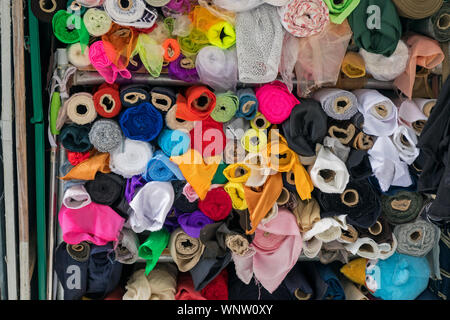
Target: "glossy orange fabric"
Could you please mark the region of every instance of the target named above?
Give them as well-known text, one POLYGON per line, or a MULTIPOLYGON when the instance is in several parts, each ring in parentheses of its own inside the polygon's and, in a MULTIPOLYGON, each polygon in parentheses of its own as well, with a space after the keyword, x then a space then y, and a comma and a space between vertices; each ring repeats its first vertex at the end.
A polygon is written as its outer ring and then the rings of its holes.
POLYGON ((81 180, 94 180, 97 172, 107 173, 111 172, 109 165, 110 155, 109 153, 101 153, 95 152, 86 160, 80 163, 71 169, 65 176, 60 179, 65 180, 77 179, 81 180))

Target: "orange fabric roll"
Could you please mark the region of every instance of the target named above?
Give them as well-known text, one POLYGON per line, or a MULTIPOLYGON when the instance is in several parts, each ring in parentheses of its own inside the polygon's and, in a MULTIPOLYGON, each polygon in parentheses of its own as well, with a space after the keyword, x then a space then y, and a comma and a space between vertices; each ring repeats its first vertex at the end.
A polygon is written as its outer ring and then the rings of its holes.
POLYGON ((193 86, 187 89, 185 96, 178 94, 177 101, 177 108, 176 117, 183 120, 190 121, 200 121, 204 120, 209 117, 214 108, 216 104, 216 97, 214 93, 210 91, 207 87, 203 86, 193 86))
POLYGON ((94 151, 88 159, 80 163, 74 167, 63 177, 60 178, 63 180, 69 180, 73 179, 86 180, 94 180, 97 172, 107 173, 111 172, 109 165, 110 155, 109 153, 101 153, 94 151))
POLYGON ((113 23, 110 29, 107 33, 102 36, 103 45, 107 56, 112 63, 116 65, 119 70, 124 69, 128 66, 130 58, 136 46, 138 35, 137 31, 131 27, 121 26, 117 24, 113 23))
POLYGON ((166 39, 163 43, 162 46, 164 50, 164 61, 169 62, 175 61, 179 57, 181 52, 179 43, 176 39, 168 38, 170 39, 166 39))

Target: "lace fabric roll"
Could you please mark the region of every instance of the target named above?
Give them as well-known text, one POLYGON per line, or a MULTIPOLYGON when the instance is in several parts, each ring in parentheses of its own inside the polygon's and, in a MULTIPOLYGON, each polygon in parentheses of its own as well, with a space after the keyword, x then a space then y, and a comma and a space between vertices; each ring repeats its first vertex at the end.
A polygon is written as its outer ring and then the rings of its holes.
POLYGON ((239 108, 236 113, 235 117, 241 117, 247 120, 251 120, 255 117, 258 110, 258 101, 255 94, 253 89, 249 88, 245 88, 237 90, 237 94, 239 101, 239 108))
POLYGON ((103 35, 107 33, 111 27, 112 21, 108 14, 104 11, 96 8, 89 8, 83 16, 83 20, 87 30, 91 36, 98 37, 103 35))
POLYGON ((205 247, 199 239, 193 238, 188 236, 180 227, 171 234, 169 242, 169 249, 170 253, 180 272, 186 272, 193 268, 199 261, 204 251, 205 247))
POLYGON ((88 67, 91 63, 89 57, 89 47, 86 47, 83 53, 82 47, 80 43, 76 43, 69 45, 67 48, 67 54, 69 62, 73 65, 78 68, 83 68, 88 67))
POLYGON ((268 4, 264 4, 252 10, 241 12, 236 15, 236 45, 238 61, 239 81, 246 83, 263 83, 270 82, 276 79, 278 72, 278 66, 281 55, 284 31, 276 11, 276 8, 268 4))
POLYGON ((400 253, 415 256, 422 257, 428 254, 436 245, 439 241, 440 235, 440 229, 433 224, 420 218, 415 221, 395 226, 394 230, 394 234, 398 242, 397 251, 400 253))
POLYGON ((383 214, 386 220, 391 224, 395 225, 407 223, 412 221, 416 219, 423 207, 423 198, 421 194, 415 192, 403 191, 398 191, 395 195, 391 196, 382 195, 382 204, 383 214))
POLYGON ((344 192, 345 188, 349 181, 349 174, 345 165, 342 161, 327 148, 322 147, 319 151, 317 158, 310 172, 311 179, 315 186, 323 192, 326 193, 340 193, 344 192))
POLYGON ((358 100, 358 110, 364 115, 364 121, 363 130, 366 134, 384 137, 392 135, 397 128, 398 116, 398 112, 396 107, 391 100, 375 90, 367 89, 358 89, 353 92, 356 96, 358 100))
POLYGON ((120 119, 120 125, 125 136, 130 139, 146 141, 153 141, 159 134, 163 127, 163 120, 162 116, 157 109, 148 102, 144 102, 138 106, 129 108, 122 113, 120 119))
POLYGON ((111 171, 124 177, 125 178, 130 178, 136 175, 141 175, 146 171, 147 165, 153 155, 153 148, 148 142, 134 140, 126 138, 119 147, 111 152, 110 163, 109 163, 111 171))
POLYGON ((114 118, 120 113, 122 106, 117 85, 109 85, 106 83, 99 87, 93 96, 94 105, 96 110, 99 115, 105 118, 114 118))
POLYGON ((136 84, 132 84, 120 88, 120 98, 123 106, 127 108, 132 107, 138 106, 145 102, 150 102, 151 98, 147 88, 142 85, 136 84))
POLYGON ((163 152, 169 157, 174 156, 179 156, 185 153, 189 150, 190 146, 190 136, 186 132, 179 130, 171 130, 164 128, 158 138, 158 144, 163 152))
POLYGON ((138 259, 138 255, 139 239, 136 233, 134 233, 131 229, 123 228, 120 233, 118 240, 118 245, 114 248, 115 255, 115 259, 119 262, 123 264, 134 264, 138 259))
POLYGON ((347 120, 353 117, 358 111, 358 103, 357 99, 353 93, 344 90, 328 88, 324 88, 314 92, 313 98, 321 102, 322 107, 327 115, 333 119, 342 120, 347 120))
POLYGON ((395 132, 393 133, 392 137, 392 141, 394 145, 398 150, 400 159, 409 165, 412 164, 419 155, 419 150, 416 146, 418 142, 417 137, 413 129, 407 127, 403 125, 399 125, 395 132))
POLYGON ((73 124, 69 124, 64 126, 61 131, 60 135, 60 141, 64 148, 70 151, 79 152, 85 152, 91 149, 92 145, 89 139, 89 132, 90 128, 86 126, 81 126, 73 124))
POLYGON ((170 161, 168 157, 161 150, 157 150, 152 157, 148 163, 146 172, 142 177, 147 181, 162 181, 181 180, 185 180, 180 170, 176 164, 170 161))
POLYGON ((144 0, 129 0, 125 1, 111 0, 105 0, 103 5, 104 9, 115 23, 119 25, 126 26, 131 26, 136 28, 140 28, 144 29, 152 27, 155 23, 158 16, 156 9, 150 7, 145 4, 144 0))
POLYGON ((213 110, 216 104, 216 97, 214 93, 204 86, 193 86, 187 89, 185 96, 178 94, 177 99, 177 104, 176 117, 183 120, 190 121, 201 121, 207 119, 213 110))
POLYGON ((90 196, 93 202, 105 205, 112 206, 123 196, 125 185, 124 179, 117 175, 113 173, 106 174, 98 172, 94 180, 87 181, 85 185, 86 189, 90 196))
POLYGON ((64 193, 63 199, 62 202, 64 206, 70 209, 78 209, 83 207, 91 203, 91 198, 89 194, 86 190, 84 186, 82 184, 80 185, 75 185, 67 189, 64 193))
POLYGON ((216 105, 210 116, 213 119, 218 122, 222 122, 223 123, 232 120, 235 115, 238 108, 239 103, 239 99, 233 92, 229 91, 224 93, 218 93, 216 96, 216 105))
POLYGON ((101 152, 111 152, 118 148, 123 140, 121 128, 116 121, 109 119, 100 119, 95 122, 92 126, 89 132, 89 139, 94 148, 101 152))
POLYGON ((67 116, 70 120, 76 124, 81 125, 89 124, 95 120, 97 116, 92 95, 88 93, 78 93, 71 96, 64 104, 63 109, 66 110, 67 116))

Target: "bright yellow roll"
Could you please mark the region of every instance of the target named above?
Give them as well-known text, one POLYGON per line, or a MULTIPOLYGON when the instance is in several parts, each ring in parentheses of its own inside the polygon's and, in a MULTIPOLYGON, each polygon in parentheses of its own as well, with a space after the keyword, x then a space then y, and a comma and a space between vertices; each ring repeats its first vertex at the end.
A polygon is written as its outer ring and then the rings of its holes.
POLYGON ((234 27, 230 23, 226 21, 221 21, 211 26, 208 31, 207 35, 209 42, 213 45, 223 49, 228 49, 236 43, 236 35, 234 27))
POLYGON ((226 177, 228 181, 238 183, 245 183, 248 179, 250 176, 251 170, 247 165, 243 164, 237 164, 239 163, 235 164, 232 164, 226 167, 223 171, 224 176, 226 177))
POLYGON ((358 78, 366 76, 365 63, 363 59, 362 56, 355 52, 347 52, 343 60, 341 67, 342 72, 348 77, 351 78, 358 78))
POLYGON ((247 203, 245 199, 245 193, 244 188, 242 183, 230 182, 228 182, 224 187, 224 189, 230 196, 232 200, 232 204, 233 208, 239 210, 244 210, 248 208, 247 203))

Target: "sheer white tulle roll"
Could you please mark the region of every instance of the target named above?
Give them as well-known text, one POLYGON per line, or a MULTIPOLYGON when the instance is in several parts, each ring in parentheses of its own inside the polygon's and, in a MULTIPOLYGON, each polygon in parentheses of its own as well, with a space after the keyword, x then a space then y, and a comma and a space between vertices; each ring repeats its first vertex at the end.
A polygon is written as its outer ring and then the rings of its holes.
POLYGON ((147 164, 153 156, 153 146, 147 142, 130 139, 126 138, 119 147, 110 153, 110 167, 111 171, 124 177, 125 178, 130 178, 135 175, 143 174, 146 170, 147 164))

